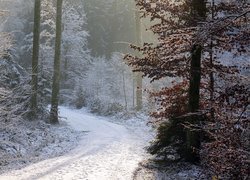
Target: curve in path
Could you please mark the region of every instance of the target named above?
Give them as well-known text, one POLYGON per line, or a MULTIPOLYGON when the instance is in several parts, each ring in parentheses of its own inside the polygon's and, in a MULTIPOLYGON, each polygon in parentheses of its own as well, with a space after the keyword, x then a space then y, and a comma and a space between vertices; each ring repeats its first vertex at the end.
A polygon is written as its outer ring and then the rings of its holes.
POLYGON ((64 107, 60 107, 60 115, 66 118, 67 123, 71 125, 75 130, 82 131, 88 131, 87 135, 84 136, 75 149, 62 156, 46 160, 33 164, 22 169, 9 172, 0 176, 0 180, 33 180, 37 179, 48 180, 81 180, 79 179, 88 180, 128 180, 132 179, 133 172, 136 168, 138 163, 142 160, 145 154, 143 148, 145 144, 145 137, 142 135, 136 134, 123 126, 108 122, 107 119, 98 117, 83 111, 73 110, 64 107))

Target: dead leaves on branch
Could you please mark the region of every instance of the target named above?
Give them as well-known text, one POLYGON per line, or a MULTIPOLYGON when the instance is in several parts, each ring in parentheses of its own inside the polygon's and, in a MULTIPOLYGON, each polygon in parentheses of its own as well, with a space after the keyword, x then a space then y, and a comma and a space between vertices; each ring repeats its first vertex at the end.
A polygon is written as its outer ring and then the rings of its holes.
MULTIPOLYGON (((134 71, 140 71, 152 81, 167 77, 180 77, 181 81, 173 83, 171 87, 165 88, 157 92, 152 92, 151 97, 155 99, 157 110, 150 115, 158 122, 167 120, 175 116, 184 116, 187 112, 188 89, 190 56, 190 51, 193 44, 198 44, 203 47, 202 68, 202 73, 200 111, 206 114, 209 121, 206 120, 201 127, 206 135, 210 137, 210 141, 204 143, 201 153, 204 165, 215 175, 225 178, 234 178, 239 179, 247 177, 249 172, 249 133, 250 129, 249 120, 249 93, 250 95, 248 81, 240 73, 242 67, 237 66, 232 61, 230 65, 222 64, 217 54, 221 54, 226 51, 231 53, 236 57, 243 54, 249 55, 250 33, 250 4, 245 1, 232 1, 216 3, 214 7, 208 8, 207 17, 206 21, 200 21, 195 18, 190 18, 190 1, 176 5, 175 6, 174 1, 163 0, 159 1, 155 0, 137 0, 137 6, 139 7, 143 17, 149 17, 154 24, 149 29, 158 36, 158 44, 152 44, 146 43, 141 47, 131 45, 131 48, 139 52, 140 56, 126 55, 125 58, 128 64, 133 67, 134 71), (215 80, 214 89, 211 88, 210 79, 212 73, 215 80), (212 99, 210 97, 212 90, 214 95, 212 99), (212 119, 212 111, 215 115, 212 119), (212 19, 212 12, 215 14, 212 19), (211 54, 213 55, 211 64, 211 54)), ((243 68, 249 68, 250 64, 245 64, 243 68)))

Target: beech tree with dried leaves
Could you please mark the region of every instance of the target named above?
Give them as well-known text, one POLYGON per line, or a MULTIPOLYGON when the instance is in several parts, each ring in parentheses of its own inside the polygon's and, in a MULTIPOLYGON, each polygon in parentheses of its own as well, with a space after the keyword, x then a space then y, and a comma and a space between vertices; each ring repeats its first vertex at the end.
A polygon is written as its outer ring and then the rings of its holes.
POLYGON ((249 61, 241 62, 234 61, 240 61, 241 57, 249 57, 249 31, 249 3, 245 1, 210 1, 203 7, 201 11, 197 11, 198 4, 196 0, 177 2, 164 0, 160 1, 148 0, 150 1, 137 0, 137 6, 141 8, 142 17, 150 17, 155 24, 149 29, 158 35, 158 44, 152 44, 146 43, 141 47, 131 45, 132 48, 139 51, 142 55, 141 57, 126 55, 125 58, 129 65, 133 67, 135 71, 143 72, 144 76, 148 76, 153 81, 168 77, 177 77, 182 80, 173 81, 173 86, 164 88, 160 91, 151 93, 158 105, 158 109, 151 114, 159 124, 158 133, 156 139, 149 148, 149 152, 166 158, 173 153, 179 153, 182 158, 186 157, 186 148, 188 144, 187 132, 191 131, 200 132, 195 135, 198 140, 202 143, 198 150, 195 146, 193 150, 200 154, 202 164, 209 169, 212 175, 218 175, 218 178, 231 178, 242 179, 247 178, 249 171, 249 142, 243 140, 249 137, 249 103, 249 61), (199 109, 195 112, 196 118, 191 121, 187 120, 190 115, 189 102, 188 100, 193 98, 189 92, 190 88, 190 72, 192 56, 191 48, 195 45, 201 47, 201 72, 199 109), (229 54, 232 60, 228 60, 229 54), (205 17, 201 15, 205 13, 205 17))

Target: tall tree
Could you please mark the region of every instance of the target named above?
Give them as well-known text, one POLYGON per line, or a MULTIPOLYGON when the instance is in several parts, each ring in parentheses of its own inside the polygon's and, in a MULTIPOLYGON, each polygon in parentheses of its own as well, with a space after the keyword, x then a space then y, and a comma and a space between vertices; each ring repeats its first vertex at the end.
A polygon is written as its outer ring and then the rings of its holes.
POLYGON ((126 56, 127 61, 137 71, 141 71, 153 81, 166 77, 182 77, 177 81, 173 82, 173 86, 164 88, 159 92, 153 94, 156 100, 158 107, 157 111, 151 114, 160 122, 156 139, 149 148, 150 153, 158 155, 168 160, 167 156, 174 152, 180 153, 181 157, 185 157, 186 148, 193 146, 192 151, 200 150, 196 148, 195 144, 196 140, 190 143, 193 136, 191 132, 196 130, 201 131, 209 137, 211 141, 202 143, 201 155, 203 164, 215 174, 217 174, 226 179, 247 179, 246 176, 249 171, 249 164, 247 159, 249 156, 249 144, 243 137, 247 138, 245 132, 249 131, 249 118, 246 111, 249 106, 249 81, 242 77, 242 74, 238 74, 239 70, 249 74, 249 61, 243 63, 244 69, 238 64, 245 59, 249 59, 249 22, 250 4, 245 1, 228 1, 216 2, 215 9, 213 1, 208 16, 204 18, 205 12, 196 10, 203 10, 198 6, 206 7, 204 2, 195 0, 191 1, 175 1, 163 0, 159 1, 151 0, 146 1, 142 0, 137 0, 137 4, 144 13, 144 17, 148 16, 156 22, 150 29, 159 36, 157 45, 145 43, 143 47, 131 46, 135 49, 140 51, 145 55, 142 57, 126 56), (211 104, 214 109, 212 114, 210 110, 211 104), (214 53, 213 57, 209 56, 210 51, 214 53), (205 122, 198 123, 199 118, 205 122), (219 11, 213 15, 213 10, 219 11), (198 86, 201 77, 201 87, 198 86), (213 46, 209 46, 211 41, 213 46), (198 73, 201 68, 201 74, 198 73), (199 113, 203 114, 201 117, 199 113))
MULTIPOLYGON (((139 111, 142 109, 142 74, 141 72, 137 72, 135 73, 136 81, 136 110, 139 111)), ((141 25, 141 21, 139 9, 136 9, 135 14, 135 18, 136 34, 136 42, 137 46, 141 46, 142 44, 142 38, 141 25)))
MULTIPOLYGON (((192 113, 197 113, 199 109, 200 105, 200 92, 201 72, 201 61, 202 47, 199 45, 193 45, 193 47, 191 51, 191 55, 190 76, 189 83, 188 104, 188 111, 192 114, 186 119, 191 123, 197 125, 202 118, 198 118, 197 114, 193 115, 192 113)), ((198 133, 192 129, 188 129, 186 134, 187 142, 186 155, 186 159, 191 162, 199 160, 199 155, 198 151, 194 151, 194 149, 200 149, 200 137, 199 133, 198 133)))
MULTIPOLYGON (((198 42, 194 42, 191 52, 190 73, 189 85, 188 100, 188 110, 190 113, 196 113, 199 111, 200 107, 200 95, 201 73, 201 65, 202 49, 203 45, 198 42)), ((192 129, 190 130, 191 129, 187 130, 187 150, 186 148, 187 159, 190 161, 195 161, 199 159, 199 152, 192 149, 196 148, 194 149, 200 149, 200 135, 192 129)), ((200 22, 204 22, 206 18, 206 3, 202 0, 192 0, 191 3, 191 13, 192 23, 189 24, 191 25, 198 26, 199 21, 200 22)), ((193 115, 191 114, 187 121, 189 121, 193 124, 198 124, 202 117, 198 119, 197 115, 193 115)))
POLYGON ((58 116, 58 109, 59 99, 60 81, 60 64, 61 46, 62 27, 62 6, 63 0, 57 0, 57 4, 56 23, 56 33, 55 48, 54 67, 53 81, 52 88, 51 106, 50 117, 50 122, 53 124, 59 123, 58 116))
POLYGON ((31 97, 31 111, 33 116, 36 115, 37 109, 37 99, 38 81, 38 69, 39 51, 40 33, 40 21, 41 17, 40 13, 41 9, 41 4, 40 0, 35 0, 34 14, 34 18, 33 37, 33 46, 32 65, 32 79, 31 84, 32 88, 31 97))
POLYGON ((207 14, 204 8, 205 3, 199 1, 198 6, 195 0, 191 1, 185 1, 177 2, 164 0, 160 2, 137 0, 137 4, 143 13, 143 17, 149 16, 154 22, 150 29, 158 36, 158 44, 144 43, 142 48, 136 46, 132 46, 135 50, 139 50, 143 55, 142 57, 125 56, 129 64, 134 67, 134 71, 140 71, 154 81, 166 77, 177 77, 181 79, 172 83, 172 87, 164 88, 159 92, 153 94, 159 107, 157 112, 152 113, 152 116, 160 120, 168 119, 159 129, 157 140, 148 150, 153 154, 160 154, 165 156, 169 154, 167 146, 174 146, 176 151, 185 159, 191 161, 196 160, 194 156, 198 153, 194 153, 193 149, 199 147, 199 139, 196 134, 188 129, 183 127, 183 122, 190 124, 196 124, 198 118, 190 117, 189 112, 193 113, 199 111, 199 94, 201 75, 201 61, 202 45, 196 39, 196 33, 199 28, 199 22, 206 18, 199 16, 207 14))

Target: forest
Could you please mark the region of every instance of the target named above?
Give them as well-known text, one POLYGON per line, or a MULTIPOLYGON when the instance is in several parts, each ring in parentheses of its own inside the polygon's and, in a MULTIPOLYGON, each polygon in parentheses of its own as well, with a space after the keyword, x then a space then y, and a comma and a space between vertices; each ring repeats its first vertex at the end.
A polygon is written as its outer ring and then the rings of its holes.
POLYGON ((81 180, 190 180, 194 179, 233 180, 248 180, 250 176, 250 0, 90 0, 0 0, 0 180, 29 180, 40 179, 81 180))

